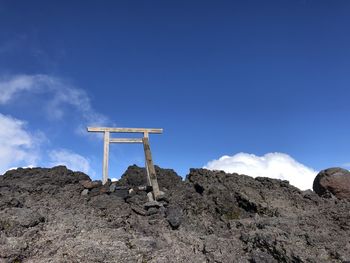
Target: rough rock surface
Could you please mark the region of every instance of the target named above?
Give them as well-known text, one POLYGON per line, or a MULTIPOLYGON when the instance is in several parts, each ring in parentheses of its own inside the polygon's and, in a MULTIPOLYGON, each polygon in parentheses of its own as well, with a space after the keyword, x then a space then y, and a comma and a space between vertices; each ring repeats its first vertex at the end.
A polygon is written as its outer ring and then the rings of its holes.
MULTIPOLYGON (((147 174, 145 169, 141 169, 137 165, 129 166, 125 173, 121 177, 121 178, 117 183, 117 185, 134 187, 136 186, 147 185, 147 174)), ((182 182, 182 178, 176 174, 174 170, 170 169, 162 169, 155 165, 156 174, 159 175, 157 179, 158 179, 158 183, 161 188, 166 190, 172 188, 172 187, 182 182)))
POLYGON ((340 199, 346 199, 350 200, 350 173, 348 170, 340 168, 328 168, 330 169, 323 170, 317 175, 314 181, 313 186, 313 190, 318 194, 325 197, 333 195, 340 199))
POLYGON ((328 262, 350 262, 350 201, 331 198, 323 198, 311 191, 301 191, 285 181, 263 178, 252 178, 248 176, 201 169, 192 169, 184 182, 178 177, 174 171, 157 168, 160 188, 166 193, 162 200, 150 202, 146 194, 151 190, 144 187, 145 170, 132 165, 118 182, 103 186, 90 180, 88 176, 78 172, 72 172, 64 167, 23 169, 13 170, 0 177, 0 262, 31 262, 35 263, 60 262, 158 262, 328 262))

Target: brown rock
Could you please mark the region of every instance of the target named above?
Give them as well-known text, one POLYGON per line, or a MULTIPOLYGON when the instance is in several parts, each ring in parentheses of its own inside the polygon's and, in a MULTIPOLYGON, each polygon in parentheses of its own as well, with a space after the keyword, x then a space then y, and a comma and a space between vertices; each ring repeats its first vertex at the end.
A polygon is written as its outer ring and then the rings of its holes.
POLYGON ((313 184, 313 189, 318 195, 322 196, 326 196, 330 194, 330 193, 340 199, 350 199, 350 173, 348 170, 340 168, 330 168, 320 172, 316 177, 313 184))
POLYGON ((102 185, 101 181, 93 181, 87 180, 83 180, 81 181, 80 182, 80 183, 83 187, 87 189, 91 189, 99 187, 102 185))
POLYGON ((100 193, 110 193, 110 186, 107 184, 103 185, 100 187, 100 193))

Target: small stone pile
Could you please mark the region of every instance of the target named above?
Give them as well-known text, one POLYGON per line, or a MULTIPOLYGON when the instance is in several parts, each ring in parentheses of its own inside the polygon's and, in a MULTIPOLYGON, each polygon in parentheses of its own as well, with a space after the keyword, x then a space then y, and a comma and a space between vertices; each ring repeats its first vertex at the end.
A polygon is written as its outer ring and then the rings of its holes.
POLYGON ((107 183, 103 185, 101 181, 99 180, 92 181, 90 180, 82 180, 79 182, 84 188, 84 189, 81 193, 82 196, 89 196, 91 197, 96 196, 102 194, 111 194, 122 197, 123 198, 127 197, 130 192, 131 194, 132 188, 124 186, 117 186, 117 183, 109 181, 107 183))
MULTIPOLYGON (((125 202, 133 205, 132 207, 133 211, 140 215, 147 216, 154 214, 159 213, 159 212, 165 216, 166 207, 168 206, 168 200, 164 191, 160 191, 160 197, 155 201, 152 192, 152 187, 148 186, 132 186, 118 185, 121 183, 115 182, 111 182, 109 179, 104 186, 100 180, 90 181, 92 180, 81 180, 79 183, 85 188, 81 191, 81 196, 92 197, 105 194, 123 198, 125 202)), ((171 216, 170 223, 173 227, 178 227, 180 223, 177 215, 177 219, 175 221, 171 216), (176 221, 178 223, 173 223, 176 221)))
POLYGON ((156 170, 160 176, 159 177, 159 182, 163 191, 160 191, 160 196, 155 200, 153 196, 152 187, 147 185, 147 177, 145 169, 141 169, 135 165, 129 167, 127 171, 122 176, 120 180, 113 182, 109 180, 104 184, 99 180, 82 180, 78 182, 85 188, 81 192, 81 196, 88 198, 100 195, 108 195, 122 198, 127 203, 131 205, 131 209, 136 213, 143 216, 148 216, 159 213, 163 216, 168 219, 170 226, 175 229, 178 228, 181 222, 181 212, 171 208, 167 213, 167 209, 169 202, 167 195, 167 191, 178 183, 182 182, 182 179, 173 170, 167 169, 162 169, 156 166, 156 170))

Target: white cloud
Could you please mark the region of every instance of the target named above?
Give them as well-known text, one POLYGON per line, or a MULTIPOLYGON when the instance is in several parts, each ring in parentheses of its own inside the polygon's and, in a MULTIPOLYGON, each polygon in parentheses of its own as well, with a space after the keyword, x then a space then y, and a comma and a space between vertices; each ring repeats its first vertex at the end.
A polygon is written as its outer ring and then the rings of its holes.
MULTIPOLYGON (((29 114, 36 109, 32 108, 37 105, 43 108, 49 120, 58 120, 74 122, 74 131, 81 135, 87 135, 86 126, 104 126, 110 122, 106 116, 98 112, 93 108, 88 94, 83 90, 72 85, 63 79, 48 75, 43 74, 31 75, 25 75, 16 75, 0 76, 0 106, 9 104, 16 105, 17 101, 29 100, 34 99, 37 103, 27 110, 29 114)), ((61 164, 65 165, 73 170, 77 170, 94 175, 95 173, 91 167, 88 159, 70 150, 53 148, 51 143, 43 143, 45 137, 44 133, 40 132, 32 133, 27 130, 25 122, 12 117, 0 114, 0 174, 13 167, 19 167, 57 165, 61 164)), ((98 134, 93 134, 92 138, 100 135, 98 134)))
POLYGON ((49 151, 50 164, 51 166, 64 165, 68 168, 74 171, 81 171, 87 174, 91 173, 91 169, 89 160, 82 156, 69 150, 65 149, 61 149, 59 150, 54 150, 50 152, 49 151))
POLYGON ((267 177, 284 180, 288 180, 293 185, 303 190, 312 189, 313 180, 317 174, 315 170, 304 165, 298 162, 289 155, 282 153, 268 153, 263 156, 257 156, 253 154, 243 153, 239 153, 232 156, 223 156, 216 160, 210 161, 203 167, 212 170, 222 170, 229 173, 234 173, 245 174, 254 177, 267 177))
POLYGON ((90 102, 90 98, 84 90, 75 87, 59 78, 43 74, 39 74, 35 75, 20 75, 1 77, 0 80, 0 104, 4 105, 9 103, 13 100, 24 94, 28 95, 37 94, 46 94, 50 97, 46 104, 46 108, 48 115, 51 119, 61 119, 67 112, 67 105, 72 107, 78 111, 82 120, 82 124, 78 124, 80 130, 82 126, 91 125, 101 125, 105 124, 109 121, 107 117, 94 110, 90 102))
POLYGON ((0 113, 0 174, 3 174, 4 172, 12 167, 25 166, 32 166, 36 164, 39 158, 39 154, 38 147, 42 138, 42 134, 33 134, 26 130, 26 123, 22 121, 9 116, 4 115, 0 113))
POLYGON ((48 155, 48 159, 41 153, 42 149, 46 140, 45 136, 41 133, 31 133, 27 130, 25 122, 0 113, 0 174, 2 174, 8 170, 15 169, 18 167, 33 167, 39 165, 49 164, 50 166, 65 165, 69 168, 75 171, 80 171, 94 175, 94 171, 90 168, 90 163, 88 159, 72 151, 66 149, 50 150, 48 155))

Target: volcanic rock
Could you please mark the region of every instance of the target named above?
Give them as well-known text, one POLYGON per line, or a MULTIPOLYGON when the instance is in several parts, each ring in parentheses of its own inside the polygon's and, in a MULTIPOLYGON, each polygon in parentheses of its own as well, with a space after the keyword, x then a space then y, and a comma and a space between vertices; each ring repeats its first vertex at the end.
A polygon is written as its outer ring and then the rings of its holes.
POLYGON ((144 206, 147 210, 150 208, 158 208, 162 206, 162 204, 156 201, 149 201, 145 203, 144 206))
MULTIPOLYGON (((140 186, 147 186, 148 182, 147 181, 147 174, 146 169, 133 165, 134 166, 129 166, 125 173, 123 174, 121 178, 117 183, 119 185, 129 186, 133 188, 140 186)), ((176 174, 174 170, 170 169, 162 169, 156 165, 155 167, 156 173, 159 186, 164 189, 168 189, 172 188, 181 182, 182 178, 176 174)))
POLYGON ((111 192, 111 193, 115 191, 116 189, 116 184, 114 183, 110 185, 109 188, 109 192, 111 192))
POLYGON ((323 198, 311 191, 301 191, 284 181, 267 178, 253 178, 245 175, 227 174, 221 171, 210 171, 203 169, 191 169, 184 182, 173 170, 157 168, 160 190, 166 194, 166 200, 158 201, 161 205, 150 205, 146 190, 139 190, 137 186, 146 185, 145 169, 131 165, 113 191, 101 192, 99 187, 91 189, 86 196, 80 195, 85 188, 79 181, 91 179, 81 172, 73 172, 62 166, 49 169, 38 168, 13 170, 0 177, 0 263, 21 262, 146 262, 150 263, 181 262, 237 262, 241 263, 258 262, 333 262, 342 263, 350 261, 350 200, 334 198, 323 198), (134 191, 129 191, 130 187, 134 187, 134 191))
POLYGON ((318 195, 323 196, 328 196, 333 195, 340 199, 346 199, 350 200, 350 171, 340 168, 328 168, 330 169, 323 170, 317 175, 314 181, 313 185, 313 189, 318 195))
POLYGON ((102 184, 102 182, 100 181, 83 180, 82 180, 81 179, 80 184, 86 189, 91 189, 100 187, 102 184))
POLYGON ((166 212, 166 219, 167 219, 169 223, 172 228, 173 229, 177 229, 180 225, 182 221, 183 212, 181 208, 177 207, 169 207, 166 212))
POLYGON ((81 193, 82 196, 88 195, 89 191, 89 189, 84 189, 81 193))

